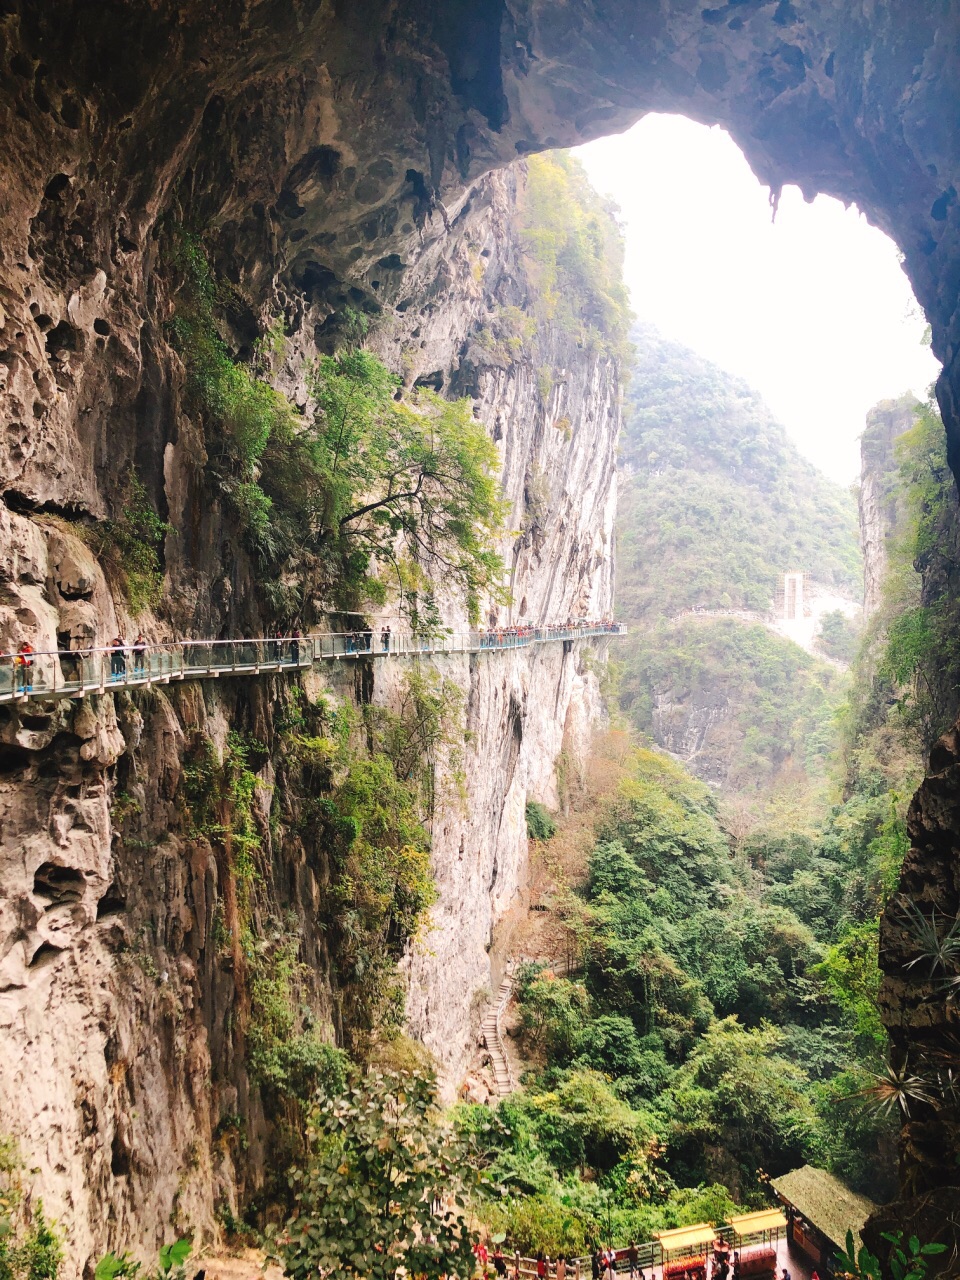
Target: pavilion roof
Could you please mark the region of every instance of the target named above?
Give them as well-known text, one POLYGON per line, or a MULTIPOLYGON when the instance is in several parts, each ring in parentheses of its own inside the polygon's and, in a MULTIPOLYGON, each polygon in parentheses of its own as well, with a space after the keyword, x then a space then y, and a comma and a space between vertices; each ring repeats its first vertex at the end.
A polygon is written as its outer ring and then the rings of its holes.
POLYGON ((778 1207, 765 1210, 733 1216, 727 1219, 728 1227, 741 1238, 753 1235, 785 1228, 787 1224, 786 1217, 778 1207))
POLYGON ((664 1251, 686 1251, 708 1243, 712 1243, 716 1234, 715 1229, 710 1223, 703 1223, 655 1233, 656 1237, 664 1251))
POLYGON ((845 1247, 847 1231, 852 1231, 858 1244, 863 1225, 878 1207, 867 1198, 854 1192, 828 1172, 811 1166, 805 1166, 773 1180, 771 1184, 778 1194, 837 1247, 845 1247))

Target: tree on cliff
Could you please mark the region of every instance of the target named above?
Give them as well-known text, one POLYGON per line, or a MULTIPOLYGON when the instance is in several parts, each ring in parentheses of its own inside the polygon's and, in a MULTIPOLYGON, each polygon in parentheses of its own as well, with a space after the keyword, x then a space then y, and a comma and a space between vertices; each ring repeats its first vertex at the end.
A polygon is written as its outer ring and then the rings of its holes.
POLYGON ((476 616, 480 594, 497 589, 503 566, 494 544, 507 512, 497 484, 498 454, 482 423, 474 419, 467 401, 451 402, 424 391, 409 402, 395 399, 399 381, 369 352, 358 350, 334 357, 322 356, 314 367, 310 385, 316 411, 309 425, 292 426, 272 437, 264 453, 261 485, 271 504, 271 521, 282 542, 302 566, 304 553, 336 559, 341 583, 361 584, 376 594, 376 586, 366 575, 372 562, 391 566, 401 590, 416 590, 426 572, 438 573, 465 596, 471 616, 476 616))
POLYGON ((383 597, 386 586, 370 570, 392 564, 401 591, 415 591, 431 576, 462 592, 475 618, 482 593, 497 593, 504 566, 494 546, 507 514, 498 483, 499 453, 466 401, 452 402, 426 391, 400 398, 400 381, 370 352, 360 349, 320 357, 311 367, 309 381, 313 412, 305 417, 269 382, 271 354, 283 353, 282 325, 270 329, 252 364, 235 363, 217 329, 218 287, 202 242, 184 232, 177 237, 171 259, 180 283, 170 332, 184 360, 188 401, 202 414, 208 469, 267 573, 267 597, 283 612, 296 613, 296 605, 280 606, 285 588, 275 580, 288 570, 300 581, 296 603, 314 593, 351 609, 360 599, 383 597))
POLYGON ((310 1280, 320 1274, 331 1280, 392 1280, 401 1264, 409 1274, 437 1280, 442 1276, 466 1278, 473 1274, 475 1237, 464 1219, 467 1183, 474 1167, 466 1141, 440 1120, 434 1079, 423 1075, 373 1073, 341 1095, 318 1103, 308 1122, 308 1155, 305 1167, 290 1174, 297 1209, 277 1241, 286 1274, 296 1280, 310 1280))

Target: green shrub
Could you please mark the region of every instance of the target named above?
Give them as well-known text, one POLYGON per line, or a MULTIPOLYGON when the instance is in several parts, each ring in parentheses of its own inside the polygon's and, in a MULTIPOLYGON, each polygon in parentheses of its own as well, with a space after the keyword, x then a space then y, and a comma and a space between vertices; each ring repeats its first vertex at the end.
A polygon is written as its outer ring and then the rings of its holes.
POLYGON ((466 1141, 442 1119, 437 1106, 435 1080, 422 1074, 370 1074, 354 1087, 320 1101, 310 1117, 307 1162, 291 1176, 297 1206, 282 1235, 279 1250, 287 1277, 303 1280, 322 1274, 334 1280, 393 1280, 400 1259, 408 1272, 431 1280, 454 1276, 467 1280, 474 1274, 476 1234, 462 1212, 468 1186, 479 1182, 466 1141))
POLYGON ((96 526, 92 535, 95 548, 120 579, 131 612, 135 615, 156 607, 162 598, 163 572, 160 553, 165 536, 173 531, 171 526, 160 519, 151 506, 147 492, 135 469, 132 465, 126 473, 120 493, 121 516, 102 522, 96 526))
POLYGON ((301 993, 309 972, 299 959, 300 939, 296 932, 289 930, 272 937, 258 937, 248 928, 243 936, 243 950, 247 965, 246 984, 250 1002, 249 1022, 247 1028, 247 1055, 251 1074, 261 1085, 274 1093, 306 1104, 319 1088, 337 1093, 344 1087, 349 1059, 344 1052, 323 1041, 311 1024, 311 1018, 301 1001, 301 993))
POLYGON ((12 1138, 0 1136, 0 1280, 56 1280, 63 1257, 61 1241, 44 1214, 42 1201, 38 1200, 31 1206, 25 1198, 22 1181, 23 1165, 16 1143, 12 1138))
POLYGON ((529 838, 539 840, 549 840, 555 835, 557 828, 556 823, 545 806, 536 801, 528 800, 525 808, 527 833, 529 838))
POLYGON ((187 396, 204 421, 210 473, 264 567, 275 577, 290 570, 302 584, 300 595, 328 596, 336 607, 351 609, 368 597, 383 601, 386 584, 369 574, 374 561, 389 570, 400 594, 423 585, 425 562, 463 592, 471 617, 476 618, 481 593, 502 597, 502 562, 494 547, 507 513, 495 479, 499 466, 498 452, 467 401, 452 403, 424 391, 397 402, 398 381, 374 355, 361 349, 321 357, 307 371, 313 406, 305 418, 266 380, 270 360, 284 340, 276 324, 261 341, 254 365, 235 364, 217 330, 218 289, 203 246, 197 238, 181 231, 174 239, 172 264, 182 282, 170 331, 187 367, 187 396))

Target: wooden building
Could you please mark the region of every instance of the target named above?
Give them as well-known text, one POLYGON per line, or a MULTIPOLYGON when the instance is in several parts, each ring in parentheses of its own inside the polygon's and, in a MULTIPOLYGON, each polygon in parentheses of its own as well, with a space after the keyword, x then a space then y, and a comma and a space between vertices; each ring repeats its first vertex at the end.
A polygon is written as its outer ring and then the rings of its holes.
POLYGON ((857 1248, 861 1244, 860 1233, 865 1222, 876 1210, 876 1205, 867 1198, 852 1191, 830 1173, 812 1166, 805 1166, 771 1181, 771 1185, 783 1205, 789 1224, 789 1239, 808 1256, 821 1275, 834 1273, 838 1253, 845 1248, 847 1233, 852 1230, 857 1248))

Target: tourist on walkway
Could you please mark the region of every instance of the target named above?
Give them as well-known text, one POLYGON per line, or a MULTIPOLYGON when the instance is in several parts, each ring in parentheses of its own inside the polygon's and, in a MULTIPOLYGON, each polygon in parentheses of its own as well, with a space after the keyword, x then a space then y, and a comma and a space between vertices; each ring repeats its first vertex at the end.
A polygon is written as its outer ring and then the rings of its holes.
POLYGON ((557 1257, 556 1268, 556 1280, 566 1280, 567 1261, 565 1255, 561 1254, 557 1257))
POLYGON ((33 684, 34 648, 25 640, 19 647, 14 663, 16 675, 16 691, 21 692, 32 692, 33 684))
POLYGON ((141 677, 144 675, 145 665, 145 652, 148 643, 141 630, 133 643, 134 667, 134 675, 141 677))
POLYGON ((543 1251, 537 1252, 536 1267, 536 1273, 539 1280, 545 1280, 547 1273, 547 1263, 543 1251))
POLYGON ((627 1253, 629 1265, 629 1272, 630 1280, 638 1280, 639 1260, 639 1252, 634 1240, 631 1240, 627 1253))
POLYGON ((381 632, 381 647, 384 653, 390 652, 391 632, 389 625, 385 625, 381 632))
POLYGON ((603 1268, 603 1261, 600 1249, 597 1247, 593 1252, 591 1256, 591 1270, 592 1280, 601 1280, 603 1268))
POLYGON ((111 643, 111 681, 118 681, 126 674, 126 659, 125 655, 126 643, 124 638, 118 634, 111 643))
POLYGON ((295 665, 299 665, 300 659, 301 644, 300 643, 302 636, 300 629, 295 627, 292 632, 292 637, 290 645, 291 660, 295 665))
POLYGON ((497 1242, 493 1255, 493 1264, 497 1277, 506 1277, 506 1264, 503 1255, 501 1245, 497 1242))

